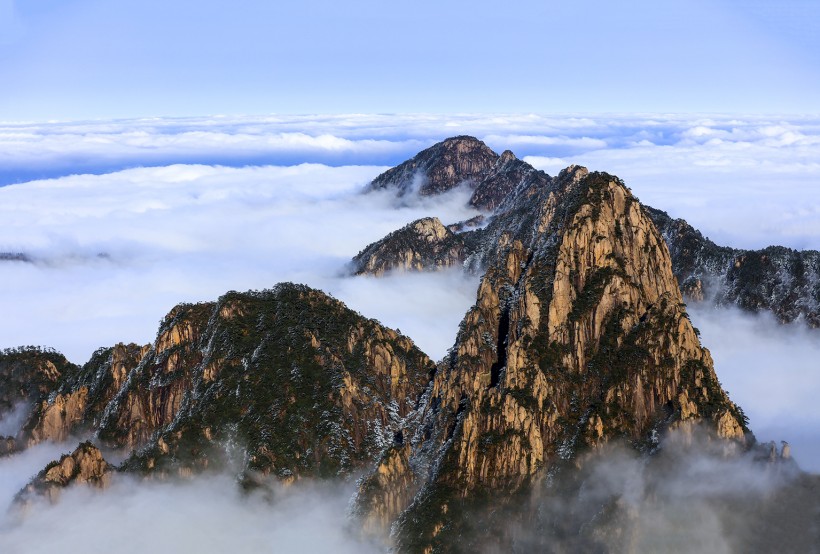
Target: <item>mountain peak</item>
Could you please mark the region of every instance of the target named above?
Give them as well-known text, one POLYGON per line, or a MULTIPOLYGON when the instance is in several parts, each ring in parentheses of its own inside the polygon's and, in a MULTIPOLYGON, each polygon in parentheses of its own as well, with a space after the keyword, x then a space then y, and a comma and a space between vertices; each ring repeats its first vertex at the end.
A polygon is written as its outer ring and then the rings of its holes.
POLYGON ((509 193, 524 181, 545 184, 549 182, 549 176, 517 158, 509 149, 500 156, 480 140, 471 136, 463 135, 446 139, 421 152, 412 158, 380 175, 370 183, 369 190, 395 189, 400 197, 411 194, 426 196, 441 194, 465 185, 474 191, 469 204, 483 211, 493 211, 509 193))
POLYGON ((631 192, 618 177, 572 165, 544 187, 521 185, 498 209, 488 226, 477 235, 475 250, 485 271, 478 289, 476 303, 465 316, 450 355, 441 363, 409 434, 416 437, 411 449, 401 446, 386 454, 379 469, 365 483, 358 505, 370 526, 397 520, 394 532, 400 548, 421 551, 440 540, 439 531, 447 527, 455 538, 462 522, 450 511, 451 505, 491 491, 503 497, 540 473, 613 441, 625 441, 642 452, 655 448, 658 435, 668 429, 687 430, 700 423, 713 436, 742 449, 746 439, 746 418, 720 386, 708 351, 703 348, 687 315, 664 240, 631 192), (368 493, 377 488, 380 497, 368 493))
POLYGON ((470 181, 479 181, 495 164, 499 156, 480 140, 471 136, 456 136, 445 140, 434 145, 401 164, 383 173, 371 182, 370 189, 395 188, 400 195, 415 193, 424 196, 441 194, 470 181))

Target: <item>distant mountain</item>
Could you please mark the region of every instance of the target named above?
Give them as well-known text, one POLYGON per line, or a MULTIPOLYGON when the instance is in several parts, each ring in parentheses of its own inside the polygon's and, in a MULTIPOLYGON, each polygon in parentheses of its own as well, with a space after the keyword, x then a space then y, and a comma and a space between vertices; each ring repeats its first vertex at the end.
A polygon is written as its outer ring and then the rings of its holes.
POLYGON ((372 181, 369 186, 370 190, 385 189, 395 189, 399 195, 417 194, 423 196, 441 194, 461 186, 469 187, 472 192, 470 205, 483 210, 492 210, 503 200, 505 196, 523 181, 546 182, 549 176, 516 158, 508 149, 499 156, 476 137, 460 136, 445 140, 421 152, 414 157, 382 174, 372 181))
POLYGON ((799 251, 779 246, 772 246, 759 250, 746 250, 717 246, 682 219, 673 219, 660 209, 645 208, 669 245, 676 275, 686 296, 696 301, 706 300, 719 305, 735 305, 750 312, 771 311, 779 321, 786 323, 801 319, 812 327, 820 327, 820 252, 811 250, 799 251))
MULTIPOLYGON (((719 306, 734 305, 750 312, 770 311, 783 323, 801 319, 812 327, 820 327, 820 251, 798 251, 776 246, 760 250, 740 250, 716 245, 683 220, 671 218, 663 211, 647 206, 642 206, 660 231, 670 250, 673 270, 687 301, 707 301, 719 306)), ((410 194, 408 174, 421 183, 433 182, 449 184, 419 189, 418 194, 438 194, 461 182, 477 183, 471 204, 491 213, 500 214, 507 210, 503 206, 508 196, 515 196, 518 191, 536 187, 550 187, 554 179, 506 152, 502 157, 516 169, 496 173, 491 178, 489 171, 444 172, 455 176, 449 180, 426 178, 428 167, 436 177, 443 171, 439 168, 488 168, 489 149, 474 137, 455 137, 431 147, 412 159, 386 172, 373 181, 370 188, 395 187, 401 194, 410 194)), ((463 229, 454 224, 447 227, 460 232, 433 237, 412 235, 409 226, 368 246, 353 259, 353 273, 382 274, 393 269, 420 270, 464 264, 472 271, 484 271, 476 254, 488 248, 486 234, 480 229, 463 229)))

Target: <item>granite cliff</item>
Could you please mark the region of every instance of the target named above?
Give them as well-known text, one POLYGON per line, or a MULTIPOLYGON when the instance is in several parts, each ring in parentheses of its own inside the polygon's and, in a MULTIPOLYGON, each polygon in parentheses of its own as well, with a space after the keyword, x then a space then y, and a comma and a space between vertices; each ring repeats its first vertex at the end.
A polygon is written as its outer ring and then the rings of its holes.
POLYGON ((392 532, 399 546, 410 551, 448 550, 465 522, 457 506, 489 496, 510 497, 526 483, 589 450, 619 439, 646 453, 652 450, 666 430, 705 427, 710 435, 740 450, 745 449, 748 431, 744 415, 721 388, 707 350, 702 347, 686 313, 665 242, 636 199, 618 178, 573 166, 545 186, 523 185, 506 198, 483 233, 483 246, 472 255, 486 269, 477 292, 476 304, 465 316, 449 356, 443 360, 419 407, 404 433, 408 440, 388 451, 376 472, 364 481, 359 499, 360 513, 371 530, 397 520, 392 532))

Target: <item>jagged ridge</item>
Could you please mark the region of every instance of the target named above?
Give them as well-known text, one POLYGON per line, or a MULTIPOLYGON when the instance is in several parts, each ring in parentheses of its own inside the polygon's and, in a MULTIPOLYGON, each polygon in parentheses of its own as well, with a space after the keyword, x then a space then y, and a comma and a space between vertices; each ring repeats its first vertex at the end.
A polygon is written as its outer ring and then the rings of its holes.
MULTIPOLYGON (((671 253, 673 271, 687 300, 707 301, 719 306, 734 305, 750 312, 770 311, 782 322, 786 323, 801 319, 812 327, 820 327, 820 252, 810 250, 799 251, 775 245, 761 250, 745 250, 716 245, 682 219, 672 219, 666 212, 647 206, 642 206, 661 233, 671 253)), ((379 274, 392 269, 426 270, 462 263, 468 271, 480 272, 484 270, 483 259, 471 259, 475 253, 491 248, 491 238, 481 229, 475 231, 456 224, 448 227, 460 231, 457 239, 449 242, 458 244, 444 257, 427 254, 430 248, 423 237, 409 233, 393 233, 365 248, 353 261, 355 273, 379 274)), ((499 165, 508 169, 483 177, 471 200, 472 205, 496 212, 492 217, 504 216, 517 201, 514 196, 534 187, 549 187, 551 180, 549 176, 536 170, 507 151, 500 157, 499 165), (486 193, 493 197, 489 202, 476 199, 486 193)), ((424 168, 442 163, 442 151, 459 151, 466 161, 474 151, 480 150, 477 139, 470 137, 454 137, 423 152, 424 168), (458 147, 463 141, 471 147, 458 147)), ((402 190, 403 176, 420 163, 414 158, 374 180, 374 187, 395 186, 402 190)), ((424 194, 438 194, 448 187, 430 187, 424 194)))

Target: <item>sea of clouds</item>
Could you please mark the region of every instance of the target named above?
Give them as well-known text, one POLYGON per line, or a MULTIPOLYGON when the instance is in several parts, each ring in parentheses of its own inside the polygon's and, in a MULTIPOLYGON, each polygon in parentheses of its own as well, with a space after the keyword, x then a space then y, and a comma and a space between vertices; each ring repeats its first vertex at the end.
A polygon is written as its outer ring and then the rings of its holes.
POLYGON ((761 248, 774 242, 797 248, 820 248, 820 196, 816 193, 820 178, 820 120, 817 116, 625 115, 384 115, 353 115, 178 118, 153 118, 130 120, 38 123, 0 123, 0 185, 84 173, 107 173, 128 168, 182 164, 199 164, 231 166, 303 164, 393 166, 442 138, 462 134, 477 136, 499 152, 506 149, 553 175, 572 162, 619 175, 644 202, 682 217, 720 243, 747 248, 761 248))
MULTIPOLYGON (((159 321, 176 303, 214 300, 228 290, 266 289, 281 281, 302 282, 330 293, 360 312, 404 332, 438 360, 452 344, 459 321, 475 299, 477 279, 456 271, 392 275, 381 279, 349 276, 345 264, 365 245, 419 217, 434 215, 449 223, 472 217, 465 190, 438 198, 399 203, 390 192, 360 193, 372 178, 438 140, 463 133, 480 137, 498 152, 508 149, 552 175, 573 162, 621 176, 642 201, 685 219, 722 245, 756 248, 775 243, 797 248, 820 248, 820 118, 772 117, 616 116, 353 116, 257 117, 0 124, 0 238, 0 252, 25 254, 28 261, 0 261, 0 347, 34 344, 54 347, 82 364, 96 348, 122 342, 152 343, 159 321)), ((820 335, 799 325, 780 326, 769 317, 690 306, 692 318, 715 359, 718 377, 747 413, 760 440, 789 440, 801 466, 820 473, 820 415, 814 399, 820 394, 820 335)), ((228 502, 237 531, 251 535, 248 548, 298 532, 310 538, 314 528, 342 533, 343 519, 335 509, 345 495, 334 491, 331 512, 320 504, 324 493, 293 497, 289 510, 310 515, 319 527, 299 528, 266 512, 277 523, 259 537, 242 525, 253 510, 242 502, 228 502)), ((4 503, 40 466, 73 445, 47 445, 0 461, 4 503)), ((124 487, 120 516, 149 525, 166 525, 145 514, 161 508, 168 489, 153 485, 140 494, 124 487)), ((80 513, 70 501, 48 512, 75 522, 78 529, 92 529, 97 514, 114 510, 109 501, 79 490, 66 496, 90 507, 80 513)), ((232 498, 229 486, 219 482, 214 490, 195 484, 175 491, 181 511, 214 494, 232 498)), ((49 524, 38 514, 25 529, 36 532, 49 524)), ((218 517, 203 506, 200 523, 218 517)), ((18 530, 8 530, 5 539, 15 544, 18 530)))

